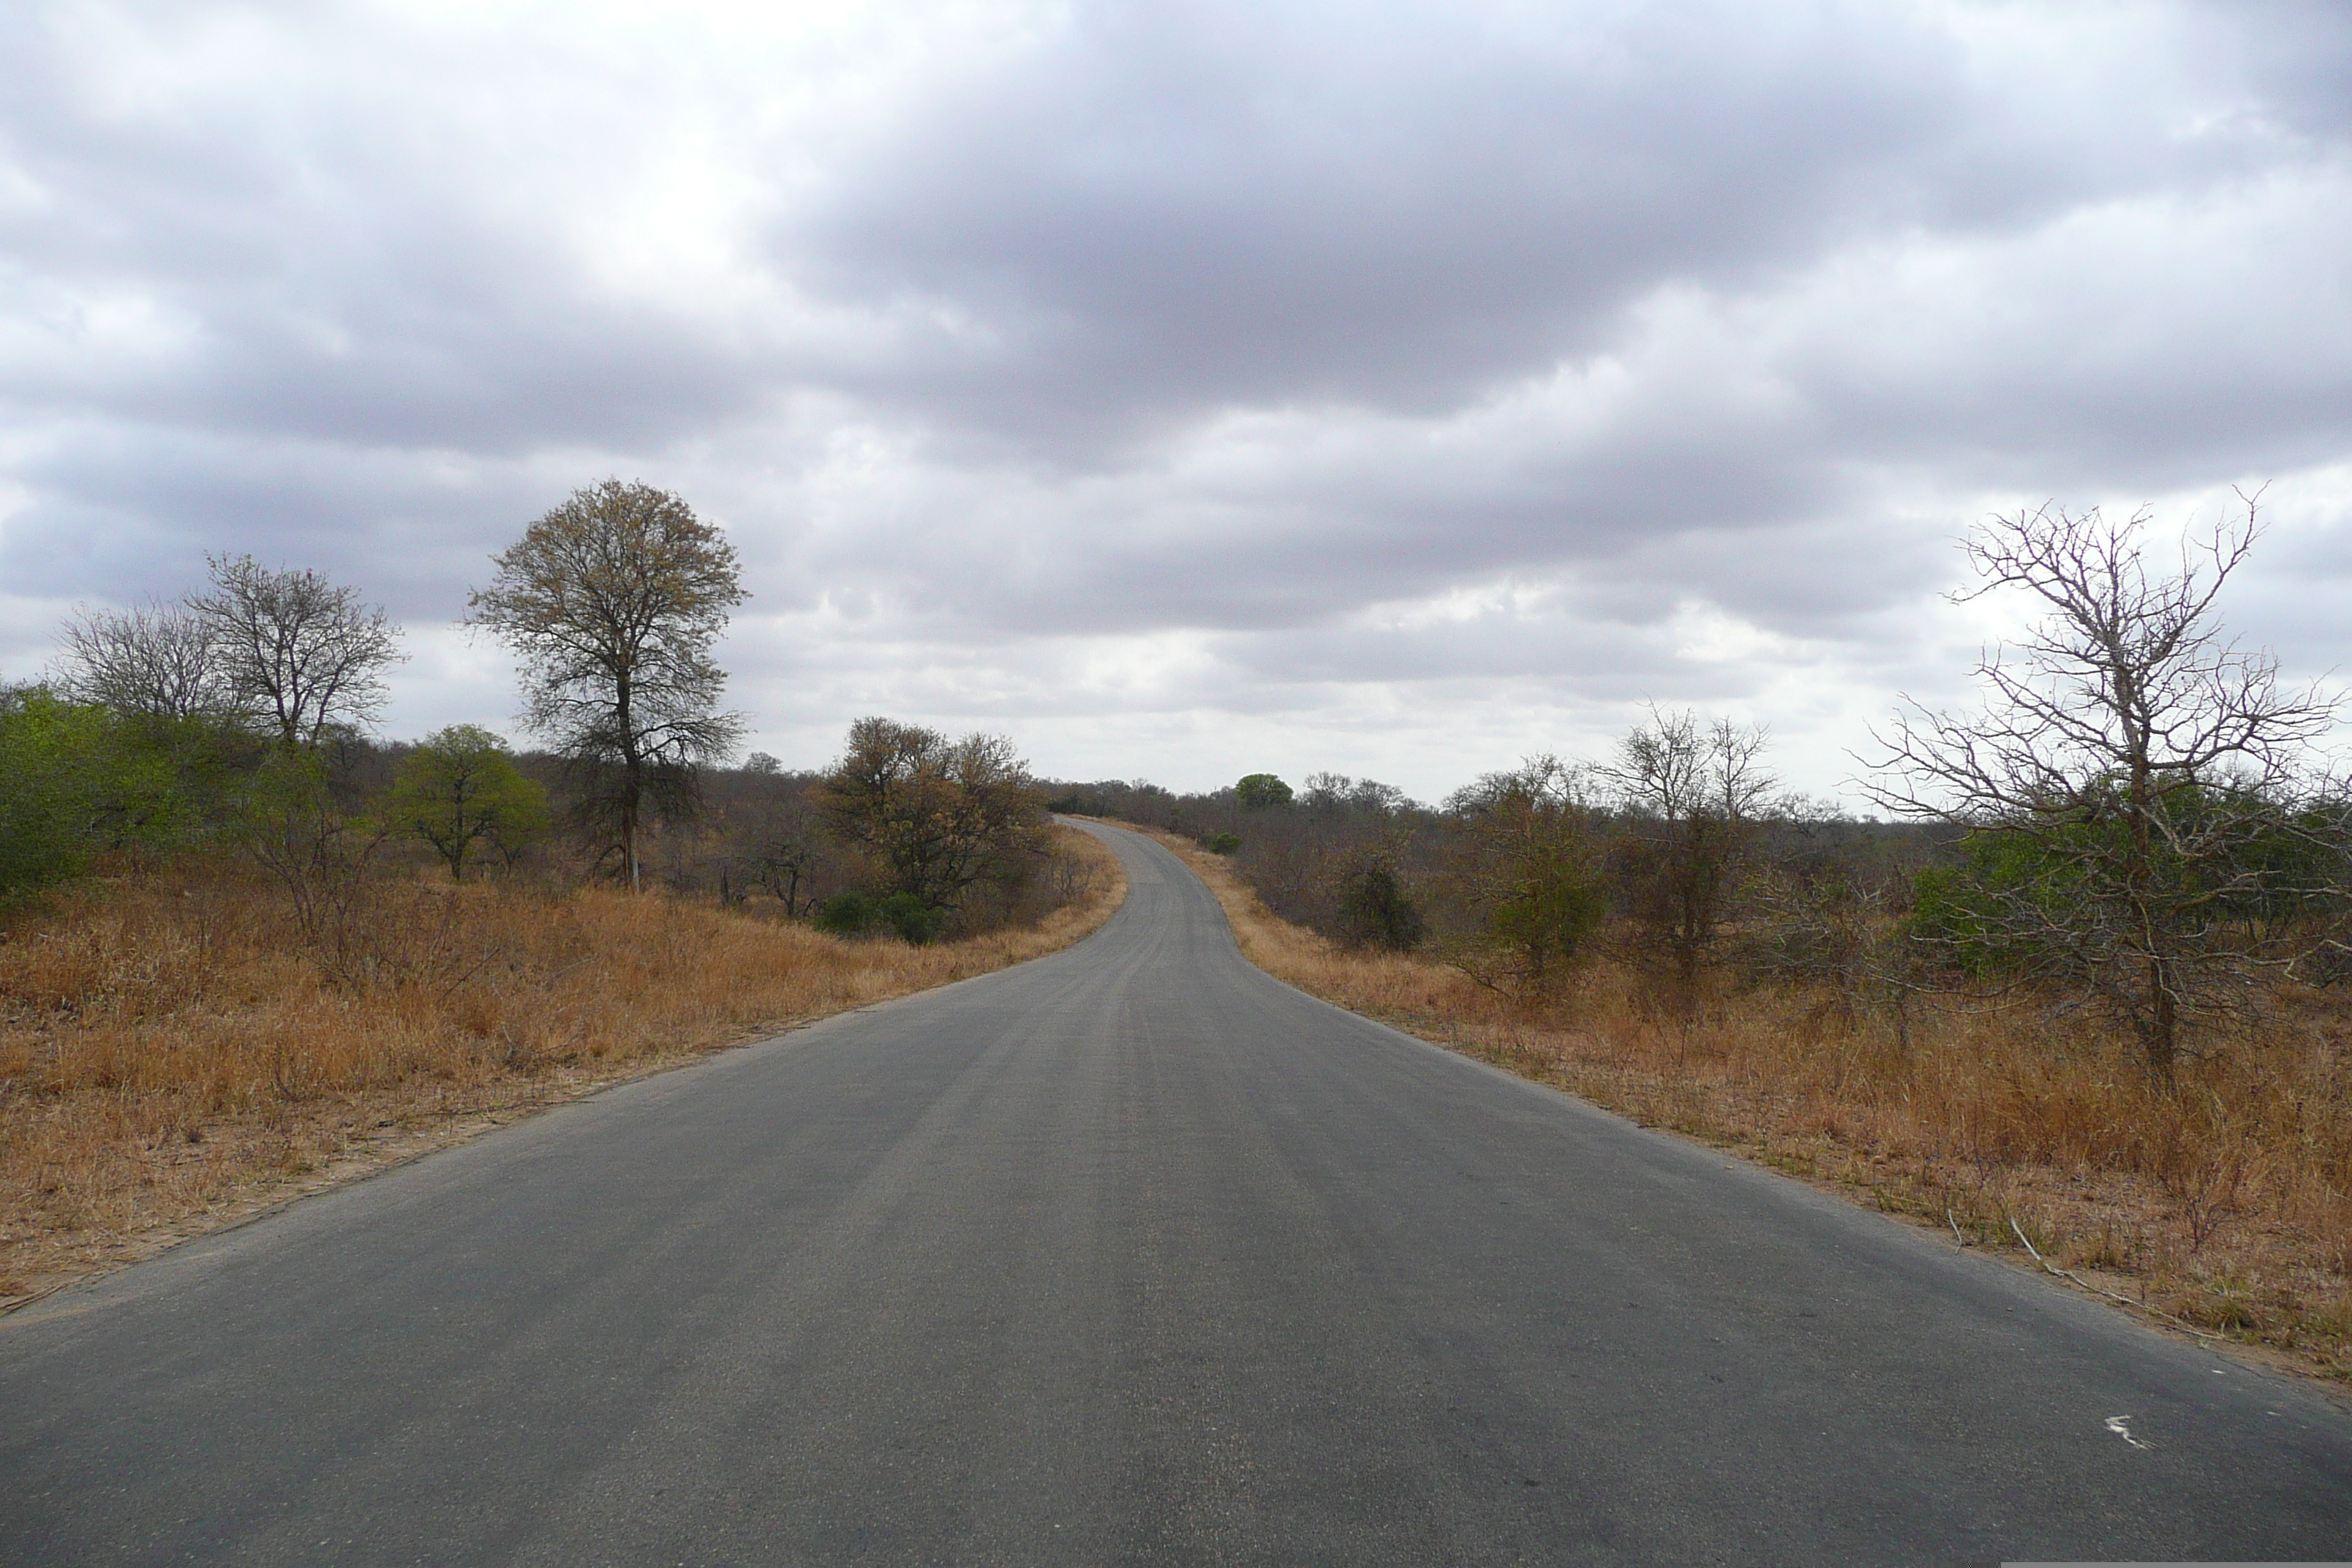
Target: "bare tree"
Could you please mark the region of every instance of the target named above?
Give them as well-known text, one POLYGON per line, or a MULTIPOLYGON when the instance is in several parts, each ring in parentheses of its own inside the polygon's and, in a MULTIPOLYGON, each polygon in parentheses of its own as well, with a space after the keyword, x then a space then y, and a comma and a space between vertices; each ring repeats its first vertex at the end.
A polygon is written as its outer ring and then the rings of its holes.
POLYGON ((1729 912, 1756 831, 1776 783, 1761 763, 1769 735, 1762 728, 1720 720, 1704 724, 1693 711, 1667 712, 1653 708, 1647 723, 1638 725, 1621 741, 1616 760, 1595 770, 1616 795, 1624 830, 1622 879, 1650 947, 1669 956, 1686 992, 1729 912))
POLYGON ((226 716, 234 710, 220 651, 208 621, 184 605, 152 604, 121 611, 78 608, 60 628, 65 652, 57 689, 71 700, 104 706, 117 712, 178 720, 226 716))
POLYGON ((757 752, 734 776, 716 775, 709 781, 709 814, 725 855, 721 868, 722 898, 737 902, 755 889, 766 889, 782 904, 787 917, 796 917, 815 900, 814 890, 833 868, 834 858, 814 777, 787 773, 774 757, 757 752))
POLYGON ((265 568, 248 555, 207 557, 213 587, 187 600, 187 608, 206 632, 228 702, 275 730, 287 747, 315 745, 333 727, 368 724, 379 713, 386 696, 382 671, 403 658, 398 649, 399 630, 382 607, 363 605, 356 589, 334 584, 314 571, 265 568))
POLYGON ((605 807, 624 876, 633 889, 641 887, 640 840, 649 809, 671 813, 690 799, 694 767, 725 757, 742 731, 740 717, 717 710, 726 677, 711 657, 711 646, 744 597, 737 553, 717 529, 699 521, 680 497, 642 484, 610 479, 578 491, 529 527, 520 542, 492 559, 499 570, 490 586, 469 595, 470 621, 501 638, 525 667, 527 723, 609 786, 593 792, 590 804, 605 807))
POLYGON ((807 899, 805 889, 813 882, 824 853, 824 842, 820 832, 821 816, 804 789, 795 788, 772 805, 754 826, 751 854, 757 885, 764 887, 783 903, 787 918, 798 917, 807 899))
POLYGON ((2015 649, 1988 652, 1975 671, 1985 690, 1981 710, 1958 717, 1905 701, 1881 764, 1894 778, 1868 788, 1882 806, 1975 829, 1979 864, 1966 890, 1965 910, 1939 939, 2028 981, 2069 983, 2105 1005, 2137 1034, 2152 1075, 2168 1081, 2187 1029, 2228 1011, 2263 963, 2283 907, 2328 894, 2342 845, 2328 816, 2297 808, 2310 745, 2332 725, 2336 704, 2316 688, 2284 689, 2275 658, 2225 639, 2213 611, 2218 594, 2259 536, 2256 499, 2241 494, 2246 512, 2184 547, 2177 573, 2150 572, 2143 547, 2147 510, 2120 524, 2051 506, 1990 520, 1965 546, 1984 584, 1951 596, 1961 603, 1999 588, 2021 588, 2042 601, 2045 616, 2015 649))

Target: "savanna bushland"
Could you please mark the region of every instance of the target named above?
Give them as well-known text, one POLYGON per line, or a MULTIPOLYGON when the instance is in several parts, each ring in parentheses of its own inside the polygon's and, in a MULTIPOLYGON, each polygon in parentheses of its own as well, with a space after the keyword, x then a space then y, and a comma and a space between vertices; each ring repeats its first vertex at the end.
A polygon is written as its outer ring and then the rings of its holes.
POLYGON ((2255 540, 2252 506, 2175 568, 2150 565, 2144 517, 2119 522, 2049 509, 1992 521, 1969 543, 1981 584, 2022 589, 2041 613, 2032 631, 1983 658, 1973 710, 1899 710, 1857 771, 1867 817, 1781 793, 1763 728, 1655 708, 1601 756, 1537 756, 1472 780, 1433 805, 1362 778, 1250 774, 1221 791, 1181 795, 1135 781, 1059 785, 1055 808, 1147 825, 1182 850, 1223 897, 1245 951, 1271 973, 1323 996, 1659 1125, 1738 1149, 1980 1247, 1998 1247, 2181 1331, 2232 1339, 2339 1379, 2352 1368, 2352 801, 2327 764, 2335 703, 2227 635, 2215 596, 2255 540))
POLYGON ((0 689, 0 1307, 289 1194, 374 1167, 542 1104, 816 1016, 992 969, 1063 946, 1106 920, 1124 889, 1115 860, 1087 837, 1053 826, 1013 743, 869 718, 854 726, 831 767, 795 773, 764 754, 728 765, 741 720, 724 710, 715 644, 740 592, 731 550, 676 496, 613 481, 575 493, 498 558, 474 617, 517 651, 534 750, 473 724, 396 742, 374 735, 401 630, 355 588, 241 555, 213 558, 209 581, 177 602, 73 616, 47 676, 0 689))

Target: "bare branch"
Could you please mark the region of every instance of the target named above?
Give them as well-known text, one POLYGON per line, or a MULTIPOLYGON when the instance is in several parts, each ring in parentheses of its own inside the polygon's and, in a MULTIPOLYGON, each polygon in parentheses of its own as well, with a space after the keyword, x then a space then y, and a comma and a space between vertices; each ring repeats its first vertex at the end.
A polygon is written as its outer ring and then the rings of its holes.
POLYGON ((1878 764, 1885 775, 1864 789, 1882 807, 1978 829, 1972 876, 1937 936, 1958 957, 2035 983, 2070 983, 2126 1021, 2140 1037, 2152 1072, 2168 1079, 2186 1029, 2218 1019, 2251 994, 2246 982, 2255 968, 2284 962, 2295 910, 2343 896, 2343 837, 2312 809, 2311 746, 2334 725, 2338 703, 2318 688, 2284 689, 2275 658, 2227 640, 2213 612, 2219 594, 2259 538, 2258 497, 2242 495, 2246 513, 2184 548, 2177 574, 2151 574, 2142 546, 2148 513, 2118 524, 2051 506, 1990 520, 1966 545, 1984 583, 1958 600, 2009 586, 2034 595, 2047 614, 2012 649, 1988 652, 1976 671, 1986 696, 1978 712, 1957 717, 1904 700, 1878 764))
POLYGON ((70 700, 104 706, 118 712, 171 719, 232 716, 237 707, 228 689, 222 653, 205 619, 185 606, 154 604, 121 611, 78 608, 60 629, 65 650, 57 687, 70 700))
POLYGON ((188 599, 187 609, 205 627, 228 700, 236 709, 274 728, 286 746, 315 745, 331 727, 372 723, 387 698, 382 671, 403 658, 398 649, 400 631, 381 607, 365 605, 355 589, 333 584, 314 571, 263 568, 249 555, 207 557, 213 587, 188 599))

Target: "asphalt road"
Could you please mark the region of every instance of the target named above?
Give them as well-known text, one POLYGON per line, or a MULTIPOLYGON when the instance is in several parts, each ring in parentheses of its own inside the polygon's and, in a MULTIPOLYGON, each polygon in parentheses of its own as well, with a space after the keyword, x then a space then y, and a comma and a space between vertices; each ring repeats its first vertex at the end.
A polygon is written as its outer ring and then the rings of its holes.
POLYGON ((2000 1264, 1387 1031, 1280 986, 1241 960, 1207 891, 1157 846, 1109 833, 1133 882, 1128 905, 1096 938, 1051 959, 834 1020, 595 1097, 0 1320, 0 1563, 760 1564, 794 1563, 1856 1563, 2352 1556, 2352 1419, 2307 1390, 2199 1353, 2000 1264))

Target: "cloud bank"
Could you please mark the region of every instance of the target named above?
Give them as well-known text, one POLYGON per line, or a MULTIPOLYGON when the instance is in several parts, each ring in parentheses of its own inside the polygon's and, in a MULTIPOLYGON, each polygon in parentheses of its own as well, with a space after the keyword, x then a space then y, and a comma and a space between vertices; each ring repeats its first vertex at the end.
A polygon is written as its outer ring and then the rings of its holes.
POLYGON ((614 473, 678 489, 741 546, 753 594, 726 654, 761 745, 814 764, 864 711, 1011 731, 1046 771, 1209 784, 1249 769, 1341 768, 1430 795, 1532 749, 1592 750, 1649 699, 1769 721, 1791 780, 1832 791, 1896 689, 1950 695, 2000 608, 1948 609, 1959 532, 1988 512, 2056 499, 2192 521, 2263 482, 2274 530, 2231 612, 2306 674, 2347 663, 2352 494, 2352 16, 2331 5, 957 5, 868 7, 27 5, 0 24, 0 671, 29 672, 67 605, 178 592, 216 549, 321 567, 387 601, 412 631, 393 728, 509 717, 505 664, 451 626, 493 552, 575 486, 614 473))

